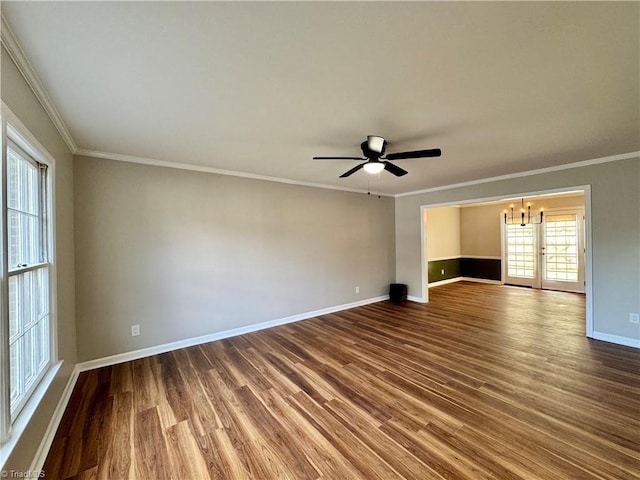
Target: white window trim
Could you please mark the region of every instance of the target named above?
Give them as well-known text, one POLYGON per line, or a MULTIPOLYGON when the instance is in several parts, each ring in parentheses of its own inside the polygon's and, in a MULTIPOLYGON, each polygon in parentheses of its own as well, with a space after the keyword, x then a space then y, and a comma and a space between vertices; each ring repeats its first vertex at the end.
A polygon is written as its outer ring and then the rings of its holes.
MULTIPOLYGON (((49 292, 49 317, 50 357, 48 366, 42 372, 37 385, 13 420, 10 415, 9 362, 9 348, 2 348, 0 375, 0 471, 4 466, 53 382, 64 361, 58 360, 57 317, 56 253, 55 246, 56 233, 55 210, 55 160, 44 147, 9 108, 3 101, 0 109, 2 164, 6 166, 6 143, 7 137, 38 162, 48 166, 47 183, 47 211, 49 215, 48 238, 50 279, 49 292)), ((8 283, 6 259, 7 253, 6 245, 2 245, 0 256, 2 267, 2 277, 0 281, 0 341, 4 345, 8 345, 9 334, 8 305, 4 299, 8 298, 8 283)), ((0 225, 0 238, 4 238, 4 230, 6 226, 6 210, 1 200, 2 214, 0 225)), ((2 168, 1 183, 2 191, 6 193, 6 169, 2 168)))
MULTIPOLYGON (((29 272, 43 268, 47 268, 47 291, 54 280, 51 276, 48 239, 49 235, 48 213, 49 203, 50 177, 48 173, 44 176, 40 166, 44 165, 48 171, 48 165, 37 161, 10 137, 7 134, 5 149, 15 151, 22 159, 30 164, 36 170, 38 177, 38 189, 37 193, 39 206, 37 215, 40 229, 39 233, 41 250, 37 263, 20 265, 7 264, 4 268, 4 278, 9 282, 12 277, 20 277, 29 272), (41 254, 46 252, 46 258, 41 254), (42 179, 46 182, 43 187, 42 179)), ((47 348, 48 359, 45 364, 37 367, 38 371, 35 377, 31 378, 23 387, 24 391, 20 393, 20 397, 15 405, 11 405, 10 412, 12 424, 17 419, 22 409, 26 404, 55 360, 51 358, 51 332, 49 324, 47 328, 49 344, 47 348)), ((7 198, 9 187, 3 193, 2 200, 7 202, 4 209, 9 212, 13 209, 9 207, 7 198)), ((47 318, 46 323, 50 321, 49 309, 51 305, 51 298, 47 294, 49 302, 46 314, 47 318)), ((3 252, 7 253, 9 241, 3 252)), ((30 329, 39 328, 32 325, 30 329)), ((4 168, 8 170, 8 163, 4 168)), ((10 259, 8 255, 4 258, 10 259)), ((37 319, 35 323, 41 320, 37 319)))
POLYGON ((49 389, 62 365, 64 361, 57 361, 47 368, 44 372, 43 378, 30 396, 20 412, 11 426, 10 434, 5 443, 0 446, 0 472, 4 469, 5 463, 13 451, 45 395, 49 389))

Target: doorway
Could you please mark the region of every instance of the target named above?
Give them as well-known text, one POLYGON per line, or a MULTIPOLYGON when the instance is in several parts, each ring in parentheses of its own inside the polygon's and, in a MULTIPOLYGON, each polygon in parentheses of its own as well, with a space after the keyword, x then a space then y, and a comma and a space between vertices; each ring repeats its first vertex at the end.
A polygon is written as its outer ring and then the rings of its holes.
MULTIPOLYGON (((583 249, 583 264, 578 282, 582 281, 582 287, 575 290, 584 292, 586 304, 586 337, 593 337, 593 300, 592 281, 593 275, 592 260, 591 224, 590 220, 591 204, 591 190, 589 185, 577 186, 545 190, 524 192, 519 195, 484 197, 478 197, 461 201, 455 201, 428 204, 420 206, 421 240, 421 296, 408 296, 411 300, 422 303, 429 303, 428 279, 429 260, 427 236, 427 210, 444 207, 459 206, 465 207, 486 205, 495 207, 500 204, 498 208, 494 209, 477 224, 477 231, 484 230, 487 224, 494 224, 498 243, 498 252, 490 254, 492 259, 498 260, 501 264, 500 283, 507 283, 505 256, 503 210, 506 203, 520 200, 524 197, 528 200, 538 203, 539 207, 544 207, 545 215, 549 216, 557 211, 576 210, 584 213, 580 215, 581 250, 583 249), (577 196, 581 196, 570 202, 566 197, 577 196), (562 201, 556 200, 560 197, 565 197, 562 201), (503 211, 499 216, 499 210, 503 211)), ((461 251, 461 255, 472 257, 472 252, 461 251)), ((482 234, 474 236, 482 239, 486 236, 482 234)), ((556 281, 548 277, 547 282, 556 281)))
POLYGON ((503 230, 505 271, 503 281, 507 284, 543 289, 585 293, 585 268, 584 209, 574 209, 558 209, 545 212, 544 220, 540 223, 518 224, 505 224, 503 230))

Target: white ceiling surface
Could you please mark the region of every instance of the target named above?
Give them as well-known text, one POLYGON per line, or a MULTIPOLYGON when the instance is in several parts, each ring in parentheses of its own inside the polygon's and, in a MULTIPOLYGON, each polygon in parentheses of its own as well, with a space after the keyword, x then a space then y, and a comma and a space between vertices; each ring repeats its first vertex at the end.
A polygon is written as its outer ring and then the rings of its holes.
POLYGON ((627 153, 640 150, 640 35, 638 3, 561 3, 283 2, 2 2, 2 12, 79 148, 356 189, 370 190, 394 194, 627 153), (357 163, 348 161, 311 161, 312 156, 360 155, 359 145, 369 133, 386 137, 389 152, 441 147, 442 158, 395 161, 410 173, 399 179, 386 172, 372 177, 361 171, 346 180, 337 177, 357 163))

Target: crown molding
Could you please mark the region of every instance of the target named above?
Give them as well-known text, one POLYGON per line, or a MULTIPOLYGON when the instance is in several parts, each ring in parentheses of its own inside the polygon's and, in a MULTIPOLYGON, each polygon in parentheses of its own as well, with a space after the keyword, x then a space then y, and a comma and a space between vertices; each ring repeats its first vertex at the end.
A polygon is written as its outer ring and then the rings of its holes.
POLYGON ((466 182, 435 187, 405 193, 393 194, 341 187, 330 185, 299 181, 285 178, 260 175, 177 162, 172 162, 154 159, 83 149, 76 149, 75 155, 126 162, 208 173, 295 185, 357 193, 364 193, 387 197, 397 198, 476 185, 546 173, 629 159, 640 158, 640 151, 632 152, 555 166, 475 180, 466 182))
POLYGON ((368 194, 387 197, 393 197, 393 195, 386 193, 341 187, 331 185, 300 181, 285 178, 268 176, 215 168, 184 163, 166 161, 148 158, 125 155, 84 149, 77 149, 74 155, 89 157, 119 161, 124 162, 170 168, 229 176, 301 186, 364 194, 368 194))
POLYGON ((78 149, 76 144, 61 116, 28 59, 5 18, 4 15, 1 15, 0 39, 2 44, 40 103, 48 115, 64 141, 72 153, 75 153, 78 149))
POLYGON ((640 151, 635 151, 627 153, 609 156, 566 164, 526 171, 486 178, 465 182, 435 187, 410 192, 395 194, 393 198, 398 198, 415 195, 452 189, 505 180, 553 172, 599 164, 636 158, 640 158, 640 151))
POLYGON ((392 194, 340 187, 336 186, 247 173, 183 163, 165 161, 78 148, 78 147, 61 116, 25 54, 4 16, 0 13, 1 20, 0 35, 1 43, 5 48, 36 97, 48 115, 72 154, 119 161, 209 173, 304 186, 357 193, 368 193, 381 196, 397 198, 452 189, 546 173, 616 161, 640 157, 640 151, 626 153, 567 164, 486 178, 396 194, 392 194))

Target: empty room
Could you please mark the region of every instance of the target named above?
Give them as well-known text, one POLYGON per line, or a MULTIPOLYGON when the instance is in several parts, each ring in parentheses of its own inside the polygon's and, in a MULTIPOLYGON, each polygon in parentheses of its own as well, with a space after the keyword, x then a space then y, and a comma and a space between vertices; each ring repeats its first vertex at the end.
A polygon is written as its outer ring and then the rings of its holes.
POLYGON ((423 2, 1 1, 0 339, 0 477, 9 478, 144 480, 175 479, 640 479, 640 2, 423 2))

